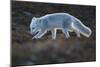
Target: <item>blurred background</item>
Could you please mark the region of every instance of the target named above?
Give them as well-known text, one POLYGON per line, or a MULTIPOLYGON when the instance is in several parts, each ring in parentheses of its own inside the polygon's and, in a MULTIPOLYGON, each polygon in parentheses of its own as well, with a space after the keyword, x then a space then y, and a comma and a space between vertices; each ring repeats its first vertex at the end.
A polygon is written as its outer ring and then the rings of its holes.
POLYGON ((81 62, 95 61, 96 59, 96 19, 95 21, 96 17, 95 14, 96 10, 96 6, 92 6, 86 5, 85 6, 81 5, 65 4, 50 3, 34 2, 26 2, 16 1, 12 1, 11 4, 11 35, 12 39, 11 46, 11 64, 13 67, 17 66, 30 65, 34 65, 51 64, 64 63, 81 62), (29 27, 32 17, 40 17, 44 15, 53 13, 57 13, 60 12, 68 13, 76 17, 82 21, 83 23, 84 24, 89 27, 92 31, 92 35, 88 38, 85 37, 81 35, 81 38, 78 38, 74 32, 70 32, 70 36, 72 36, 68 39, 66 39, 64 34, 59 29, 57 32, 57 39, 52 41, 51 32, 46 33, 41 39, 33 39, 32 41, 32 36, 29 32, 29 27))

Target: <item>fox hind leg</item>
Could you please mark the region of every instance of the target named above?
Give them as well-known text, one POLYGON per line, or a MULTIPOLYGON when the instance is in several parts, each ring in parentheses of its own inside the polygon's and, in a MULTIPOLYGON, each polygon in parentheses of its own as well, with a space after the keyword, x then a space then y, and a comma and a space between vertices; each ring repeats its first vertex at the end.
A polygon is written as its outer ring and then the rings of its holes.
POLYGON ((80 35, 80 31, 78 30, 74 27, 73 26, 73 31, 76 33, 77 37, 82 37, 80 35))
POLYGON ((65 35, 67 39, 68 38, 70 37, 69 33, 67 29, 63 29, 62 31, 65 35))
POLYGON ((70 37, 69 32, 69 31, 73 31, 71 30, 70 30, 72 19, 71 18, 67 18, 63 20, 62 27, 63 28, 62 31, 65 35, 67 39, 68 38, 70 37))
POLYGON ((81 33, 77 30, 75 30, 75 32, 77 36, 77 37, 81 37, 80 34, 81 33))
POLYGON ((52 35, 52 39, 56 39, 56 29, 52 29, 51 31, 52 35))

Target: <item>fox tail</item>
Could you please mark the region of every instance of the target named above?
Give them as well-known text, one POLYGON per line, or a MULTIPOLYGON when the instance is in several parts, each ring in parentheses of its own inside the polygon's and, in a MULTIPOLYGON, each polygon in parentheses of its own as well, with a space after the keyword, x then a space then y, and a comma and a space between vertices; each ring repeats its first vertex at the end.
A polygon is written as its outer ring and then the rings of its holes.
POLYGON ((91 29, 83 24, 82 23, 80 20, 76 19, 74 22, 73 24, 72 22, 72 25, 73 29, 77 30, 83 35, 87 37, 89 37, 90 36, 92 32, 91 29))

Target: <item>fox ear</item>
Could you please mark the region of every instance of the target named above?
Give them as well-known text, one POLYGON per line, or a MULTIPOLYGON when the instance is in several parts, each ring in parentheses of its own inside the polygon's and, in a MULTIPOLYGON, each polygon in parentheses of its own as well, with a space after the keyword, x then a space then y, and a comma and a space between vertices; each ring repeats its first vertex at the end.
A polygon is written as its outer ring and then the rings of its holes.
POLYGON ((36 17, 33 17, 32 20, 36 20, 36 17))

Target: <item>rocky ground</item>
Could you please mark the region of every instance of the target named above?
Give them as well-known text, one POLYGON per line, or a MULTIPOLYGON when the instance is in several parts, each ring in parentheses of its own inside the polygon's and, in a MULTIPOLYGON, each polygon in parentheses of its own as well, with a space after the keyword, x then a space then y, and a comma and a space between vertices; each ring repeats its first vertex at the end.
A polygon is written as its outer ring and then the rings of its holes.
POLYGON ((49 64, 64 63, 81 62, 95 61, 96 59, 96 37, 95 39, 96 34, 96 30, 95 11, 96 6, 87 6, 75 5, 57 4, 44 3, 30 2, 26 2, 12 1, 11 6, 11 24, 12 28, 11 29, 12 36, 11 53, 11 63, 13 66, 26 65, 32 65, 49 64), (40 39, 35 40, 37 39, 32 40, 32 36, 29 32, 29 27, 32 17, 38 17, 42 16, 46 14, 52 13, 56 13, 59 12, 63 12, 68 13, 80 19, 86 26, 90 27, 92 31, 92 35, 88 38, 85 37, 81 35, 81 38, 77 38, 75 33, 74 32, 72 33, 71 31, 70 36, 72 36, 68 39, 65 39, 65 37, 63 33, 59 30, 57 32, 57 38, 56 40, 52 40, 51 37, 51 33, 49 32, 44 36, 40 39))

